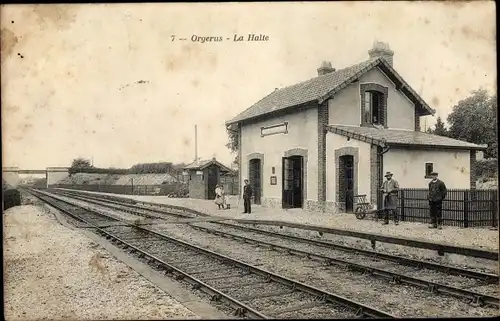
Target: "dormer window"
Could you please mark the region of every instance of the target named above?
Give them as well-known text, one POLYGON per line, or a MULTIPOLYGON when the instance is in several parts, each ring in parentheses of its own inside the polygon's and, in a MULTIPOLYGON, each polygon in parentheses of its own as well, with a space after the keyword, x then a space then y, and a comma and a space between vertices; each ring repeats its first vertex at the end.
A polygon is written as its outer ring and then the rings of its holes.
POLYGON ((386 114, 387 106, 387 97, 388 89, 385 87, 377 84, 373 84, 360 84, 361 100, 361 126, 380 125, 387 127, 387 112, 386 114))

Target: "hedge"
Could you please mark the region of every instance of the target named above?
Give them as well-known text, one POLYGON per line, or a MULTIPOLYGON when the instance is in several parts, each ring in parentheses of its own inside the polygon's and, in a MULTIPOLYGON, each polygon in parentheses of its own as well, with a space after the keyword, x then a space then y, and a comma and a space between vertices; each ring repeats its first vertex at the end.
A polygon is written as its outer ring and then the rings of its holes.
POLYGON ((4 211, 12 207, 21 205, 21 197, 20 192, 16 189, 6 189, 8 190, 3 190, 3 209, 4 211))

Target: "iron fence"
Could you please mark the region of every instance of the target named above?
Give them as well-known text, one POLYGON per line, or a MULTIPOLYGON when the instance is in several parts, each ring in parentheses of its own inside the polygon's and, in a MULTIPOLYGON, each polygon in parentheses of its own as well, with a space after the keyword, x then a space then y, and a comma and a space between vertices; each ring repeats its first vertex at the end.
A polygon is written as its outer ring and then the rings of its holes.
POLYGON ((136 195, 158 195, 160 196, 171 195, 175 197, 185 197, 188 192, 187 184, 179 183, 173 184, 149 185, 107 185, 101 184, 83 185, 61 184, 54 185, 58 188, 62 188, 106 193, 136 195))
POLYGON ((227 175, 229 176, 221 176, 220 179, 220 184, 222 184, 224 188, 225 193, 231 195, 239 195, 239 185, 238 181, 239 181, 237 176, 231 176, 227 175))
MULTIPOLYGON (((448 189, 446 197, 442 205, 442 217, 444 225, 448 225, 464 227, 471 227, 490 226, 497 227, 498 213, 498 197, 497 190, 459 189, 448 189)), ((430 223, 430 211, 428 199, 428 189, 400 189, 399 194, 398 210, 399 220, 404 221, 430 223)))

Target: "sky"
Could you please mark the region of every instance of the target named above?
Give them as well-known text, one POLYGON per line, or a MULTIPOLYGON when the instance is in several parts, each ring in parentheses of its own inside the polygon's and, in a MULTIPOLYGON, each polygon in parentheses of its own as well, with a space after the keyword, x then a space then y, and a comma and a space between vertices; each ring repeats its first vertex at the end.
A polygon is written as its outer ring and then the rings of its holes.
MULTIPOLYGON (((1 6, 1 25, 2 165, 29 169, 42 169, 49 166, 69 166, 75 157, 92 158, 95 166, 125 168, 140 162, 191 162, 194 158, 194 125, 198 126, 198 157, 215 158, 229 166, 234 157, 225 146, 228 141, 224 123, 275 89, 315 77, 321 61, 330 61, 333 67, 339 69, 368 59, 368 51, 376 40, 388 43, 394 52, 394 67, 436 112, 436 116, 446 117, 456 103, 481 87, 493 93, 496 86, 496 38, 494 2, 364 2, 163 4, 101 4, 5 5, 1 6), (234 35, 246 36, 251 33, 270 37, 266 42, 233 42, 234 35), (192 37, 224 37, 222 42, 192 42, 192 37)), ((428 117, 420 123, 431 127, 435 122, 435 117, 428 117)))

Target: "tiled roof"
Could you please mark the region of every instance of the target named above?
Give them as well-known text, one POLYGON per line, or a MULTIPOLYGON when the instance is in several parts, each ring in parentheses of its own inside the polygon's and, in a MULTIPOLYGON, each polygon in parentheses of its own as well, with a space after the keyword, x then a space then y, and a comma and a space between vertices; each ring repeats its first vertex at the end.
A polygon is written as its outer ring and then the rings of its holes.
POLYGON ((185 166, 184 169, 198 169, 205 166, 206 165, 212 161, 210 160, 201 160, 197 161, 196 163, 196 161, 185 166))
POLYGON ((212 160, 201 160, 197 161, 185 166, 184 169, 203 169, 213 164, 217 165, 218 166, 223 170, 228 172, 232 172, 232 170, 226 166, 219 162, 214 159, 210 159, 212 160))
POLYGON ((426 133, 417 131, 390 129, 381 129, 369 127, 361 127, 337 125, 330 125, 326 127, 331 132, 382 146, 389 145, 403 145, 410 146, 410 145, 426 147, 433 147, 437 148, 442 147, 462 149, 482 150, 486 148, 486 145, 479 145, 446 137, 426 133))
POLYGON ((347 79, 365 68, 374 62, 374 60, 369 60, 358 64, 302 82, 280 89, 275 90, 231 120, 229 123, 231 123, 273 112, 282 109, 298 105, 316 100, 325 95, 330 91, 341 84, 347 79))
POLYGON ((314 101, 322 102, 336 92, 344 88, 362 75, 376 66, 382 65, 384 69, 393 74, 398 80, 404 84, 403 87, 424 107, 430 115, 435 112, 420 98, 385 60, 379 58, 368 60, 346 68, 320 76, 311 79, 294 85, 275 90, 247 109, 226 123, 228 125, 244 120, 271 113, 280 110, 314 101))

